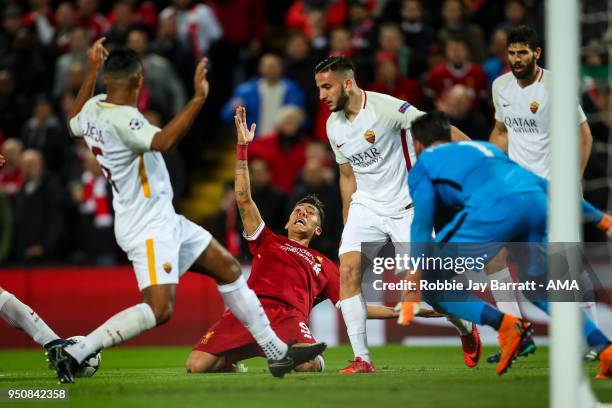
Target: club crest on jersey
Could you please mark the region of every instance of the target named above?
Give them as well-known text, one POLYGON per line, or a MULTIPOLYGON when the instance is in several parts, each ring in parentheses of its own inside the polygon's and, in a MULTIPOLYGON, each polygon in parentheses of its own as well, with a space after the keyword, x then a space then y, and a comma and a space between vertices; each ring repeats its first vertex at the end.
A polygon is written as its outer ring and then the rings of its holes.
POLYGON ((169 274, 172 270, 172 264, 169 262, 165 262, 162 264, 162 268, 163 268, 165 272, 169 274))
POLYGON ((213 336, 214 332, 215 331, 209 331, 202 337, 201 342, 201 344, 207 344, 211 337, 213 336))
POLYGON ((317 261, 320 263, 324 262, 323 261, 323 258, 320 256, 316 256, 317 261))
POLYGON ((129 123, 129 127, 132 131, 136 131, 141 129, 142 128, 144 124, 142 120, 138 118, 132 118, 129 123))
POLYGON ((530 109, 533 114, 534 114, 538 111, 539 105, 540 104, 536 101, 533 101, 530 105, 530 109))
POLYGON ((364 139, 370 143, 374 143, 376 139, 376 136, 374 131, 372 130, 367 130, 364 134, 364 139))

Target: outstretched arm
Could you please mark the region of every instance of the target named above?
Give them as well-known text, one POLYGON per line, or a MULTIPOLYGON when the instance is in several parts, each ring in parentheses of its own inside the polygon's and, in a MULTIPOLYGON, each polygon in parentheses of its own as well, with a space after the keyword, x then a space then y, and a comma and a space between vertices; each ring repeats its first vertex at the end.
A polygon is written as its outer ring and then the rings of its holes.
POLYGON ((209 91, 209 84, 206 78, 207 70, 206 66, 208 61, 207 58, 203 58, 196 67, 196 71, 194 77, 194 83, 195 93, 193 97, 185 107, 159 132, 155 134, 151 143, 151 150, 164 152, 169 150, 173 147, 184 137, 203 106, 209 91))
POLYGON ((263 221, 256 205, 252 198, 250 190, 250 181, 247 154, 247 146, 253 140, 257 124, 253 123, 249 130, 246 119, 246 109, 241 106, 236 108, 234 119, 237 135, 237 149, 235 175, 235 198, 246 234, 251 235, 256 231, 263 221))
MULTIPOLYGON (((104 48, 103 43, 106 37, 102 37, 95 42, 90 48, 87 53, 88 64, 87 68, 87 72, 84 80, 75 99, 68 116, 69 121, 77 115, 82 109, 84 105, 93 95, 95 87, 97 75, 105 60, 108 55, 108 51, 104 48)), ((73 137, 72 130, 70 132, 73 137)))

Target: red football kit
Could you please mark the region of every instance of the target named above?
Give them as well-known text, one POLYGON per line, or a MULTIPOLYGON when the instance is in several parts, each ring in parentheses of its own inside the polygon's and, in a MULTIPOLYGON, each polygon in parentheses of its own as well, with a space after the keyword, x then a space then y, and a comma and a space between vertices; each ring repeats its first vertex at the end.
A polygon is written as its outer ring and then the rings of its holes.
MULTIPOLYGON (((315 304, 329 298, 335 305, 339 299, 339 273, 335 264, 318 252, 280 235, 273 233, 263 222, 251 236, 245 236, 253 259, 248 285, 258 296, 274 330, 281 340, 289 344, 293 342, 304 343, 316 342, 307 325, 310 312, 315 304)), ((195 346, 194 350, 201 351, 226 358, 226 369, 231 371, 232 363, 252 357, 265 355, 248 331, 228 309, 217 322, 212 326, 195 346)))

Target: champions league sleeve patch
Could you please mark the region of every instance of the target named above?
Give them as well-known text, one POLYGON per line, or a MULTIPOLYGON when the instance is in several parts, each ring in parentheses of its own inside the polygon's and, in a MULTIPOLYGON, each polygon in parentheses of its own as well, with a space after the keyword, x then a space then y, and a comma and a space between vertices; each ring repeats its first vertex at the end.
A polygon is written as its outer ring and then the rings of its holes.
POLYGON ((406 110, 412 105, 408 102, 403 103, 399 109, 399 112, 403 114, 404 112, 405 114, 406 110))
POLYGON ((143 127, 144 123, 141 119, 137 118, 132 118, 130 121, 128 127, 129 125, 130 130, 134 131, 138 131, 139 130, 143 127))

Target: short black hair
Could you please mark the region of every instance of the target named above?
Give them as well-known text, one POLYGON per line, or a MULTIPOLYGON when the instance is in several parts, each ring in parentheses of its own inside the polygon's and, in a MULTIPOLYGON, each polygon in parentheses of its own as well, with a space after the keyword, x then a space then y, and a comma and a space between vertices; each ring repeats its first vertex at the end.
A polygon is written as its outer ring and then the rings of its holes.
POLYGON ((341 56, 329 56, 321 61, 315 66, 314 73, 316 74, 324 72, 336 72, 341 71, 346 72, 351 71, 353 74, 355 71, 355 67, 351 61, 341 56))
POLYGON ((529 49, 533 51, 540 46, 538 35, 536 31, 533 28, 523 25, 514 28, 508 33, 507 42, 508 47, 512 44, 523 44, 528 45, 529 49))
POLYGON ((118 79, 126 79, 142 70, 142 64, 137 54, 134 50, 126 48, 120 48, 122 49, 117 49, 110 52, 104 64, 104 74, 112 76, 118 79))
POLYGON ((324 221, 325 216, 324 205, 320 200, 316 194, 312 194, 307 196, 306 196, 299 200, 294 206, 294 208, 301 204, 310 204, 314 206, 317 210, 319 216, 320 226, 322 226, 324 221))
POLYGON ((439 111, 432 111, 414 120, 411 125, 411 133, 413 138, 421 143, 426 147, 428 147, 434 143, 439 141, 444 142, 451 142, 451 136, 450 123, 446 114, 439 111))

